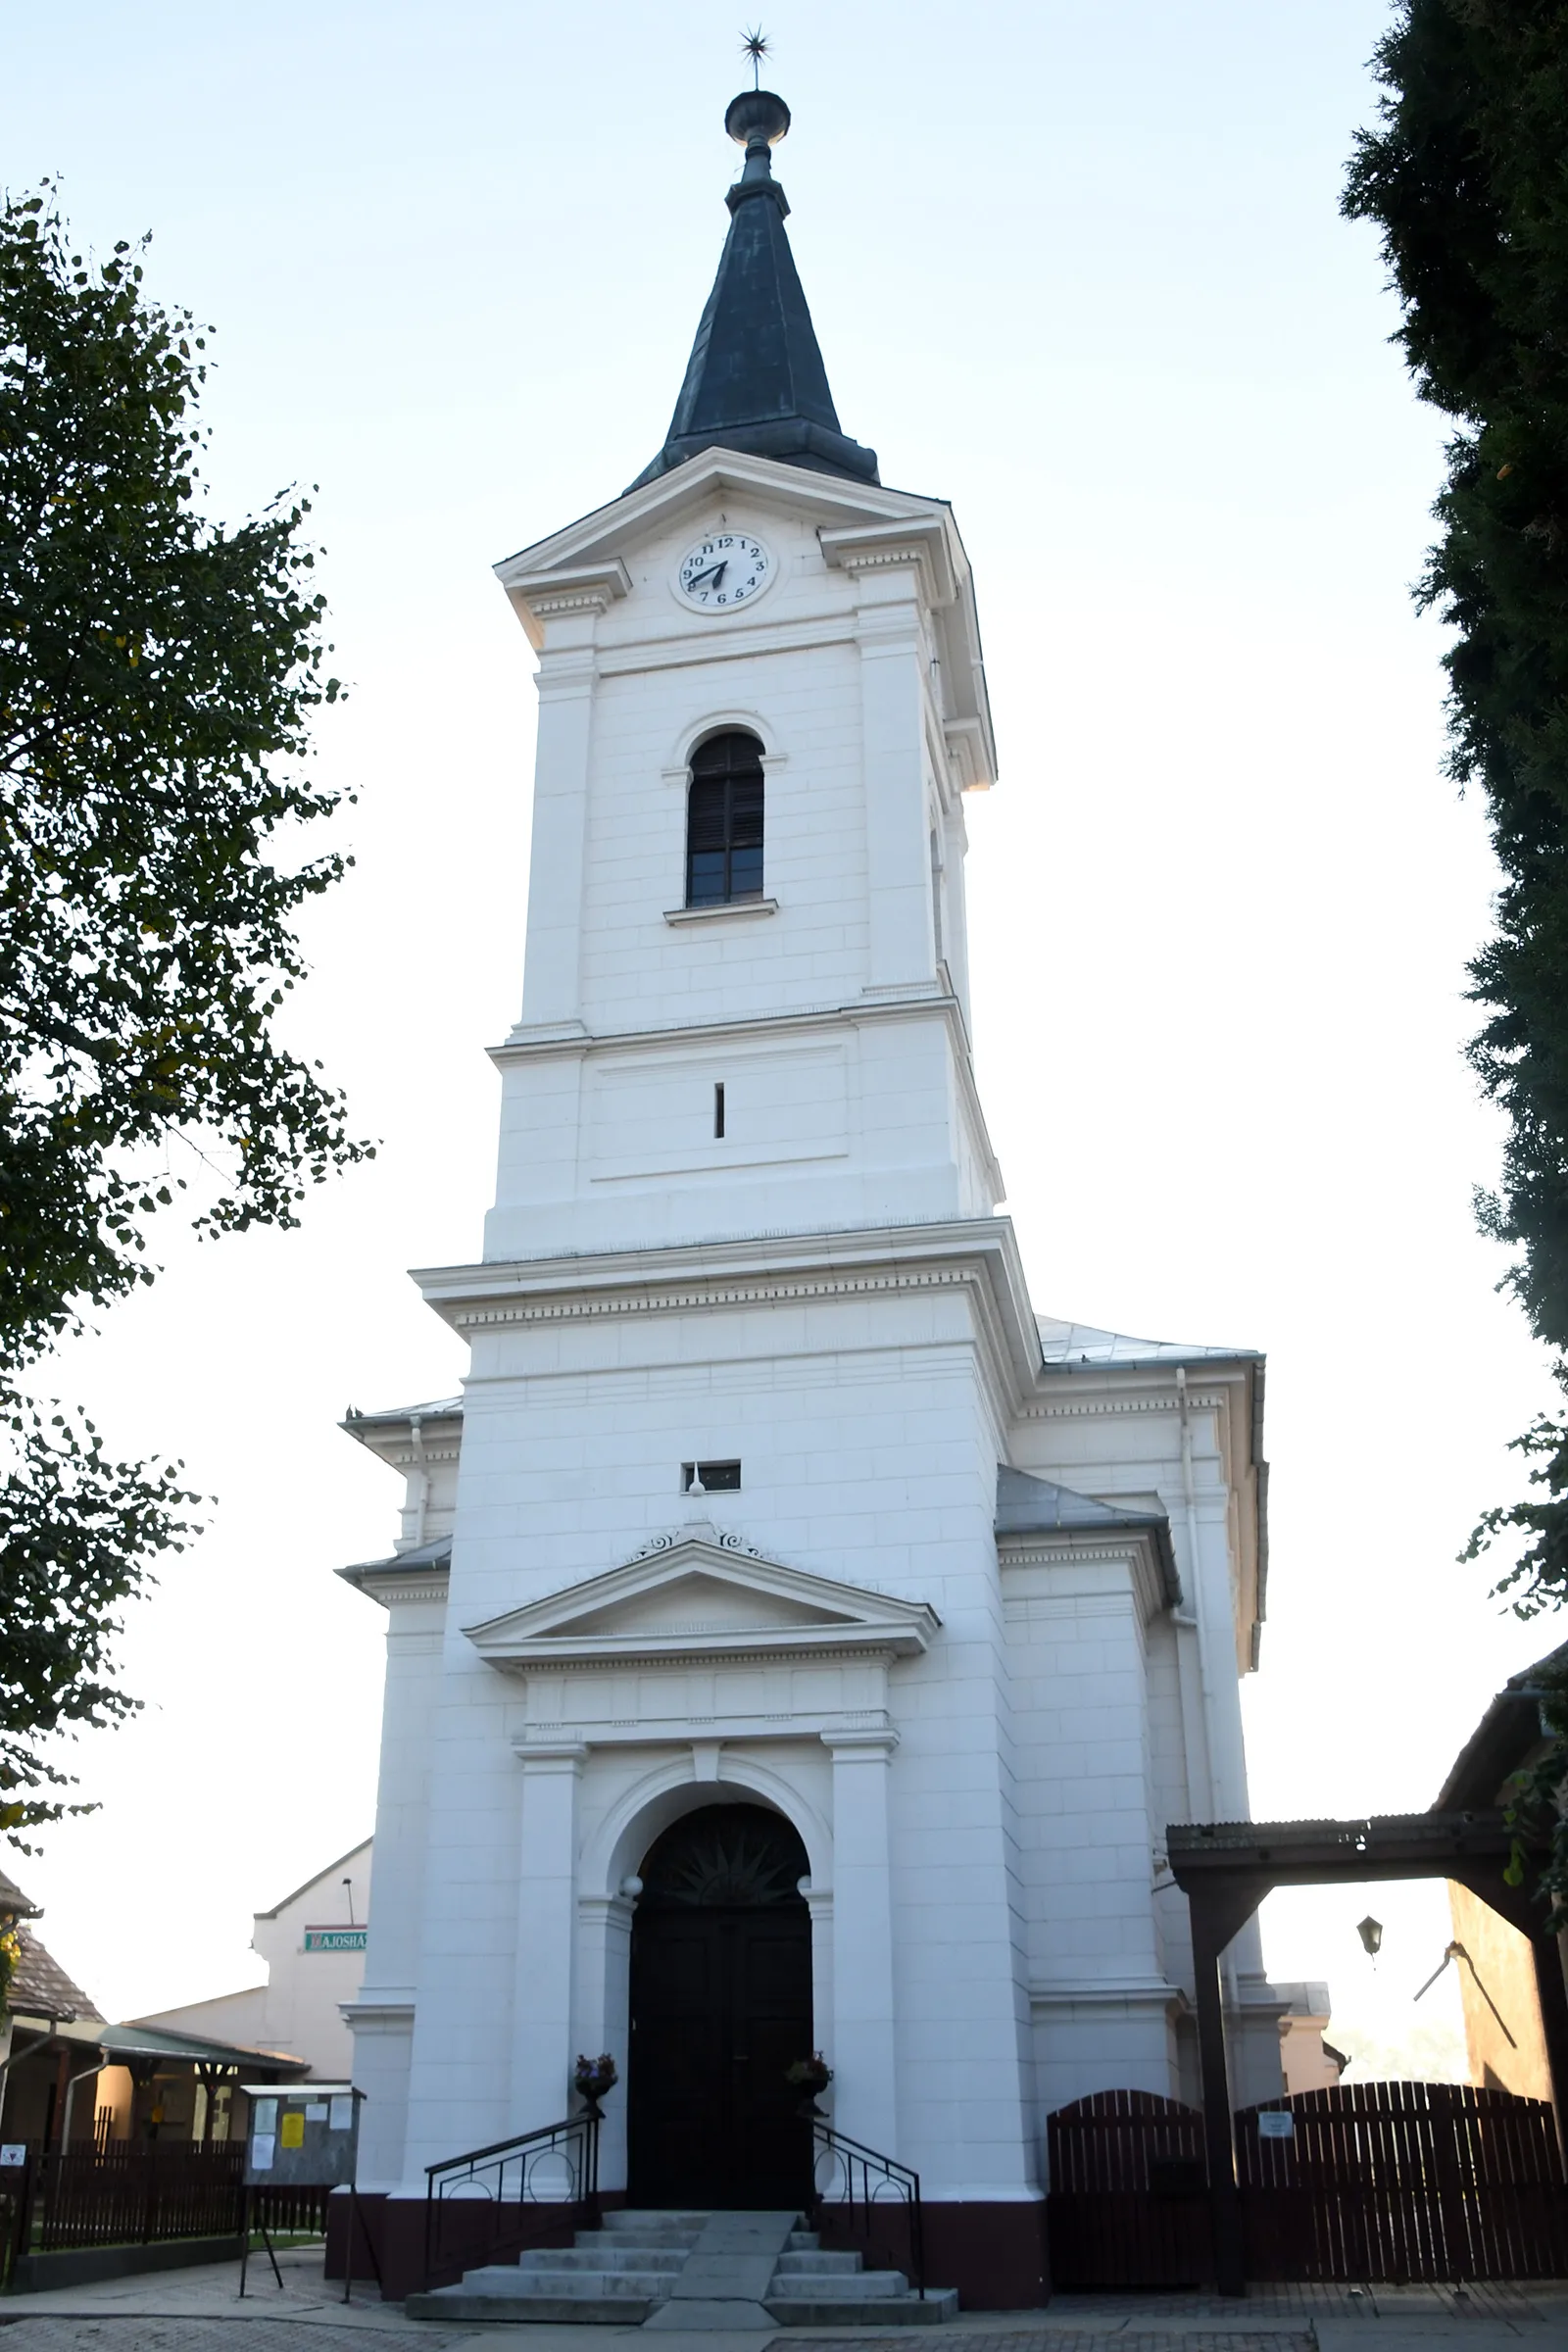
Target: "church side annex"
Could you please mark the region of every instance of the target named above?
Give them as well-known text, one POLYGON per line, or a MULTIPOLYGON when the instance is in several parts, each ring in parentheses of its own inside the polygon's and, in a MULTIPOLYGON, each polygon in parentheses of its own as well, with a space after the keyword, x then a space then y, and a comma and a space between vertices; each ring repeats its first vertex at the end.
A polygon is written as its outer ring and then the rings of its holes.
MULTIPOLYGON (((498 1187, 478 1261, 417 1274, 425 1299, 471 1347, 464 1396, 354 1417, 344 1426, 409 1481, 402 1535, 390 1556, 341 1572, 388 1612, 388 1668, 367 1977, 349 2015, 364 2108, 360 2190, 388 2254, 423 2231, 424 2167, 565 2116, 578 2052, 614 2057, 600 2169, 607 2201, 695 2209, 800 2205, 810 2160, 784 2067, 821 2051, 833 2128, 921 2174, 933 2277, 977 2307, 1043 2303, 1045 2116, 1111 2085, 1197 2098, 1188 1906, 1164 1866, 1163 1824, 1249 1816, 1238 1683, 1255 1662, 1266 1565, 1261 1357, 1250 1349, 1148 1343, 1035 1312, 972 1074, 964 888, 964 798, 997 780, 973 578, 948 504, 881 485, 875 454, 843 432, 791 252, 770 150, 790 126, 784 102, 760 90, 734 101, 725 125, 746 151, 720 266, 664 444, 629 490, 496 569, 538 661, 539 716, 522 1014, 504 1044, 498 1187)), ((1250 1926, 1225 1964, 1232 2083, 1244 2101, 1279 2094, 1281 2011, 1250 1926)))

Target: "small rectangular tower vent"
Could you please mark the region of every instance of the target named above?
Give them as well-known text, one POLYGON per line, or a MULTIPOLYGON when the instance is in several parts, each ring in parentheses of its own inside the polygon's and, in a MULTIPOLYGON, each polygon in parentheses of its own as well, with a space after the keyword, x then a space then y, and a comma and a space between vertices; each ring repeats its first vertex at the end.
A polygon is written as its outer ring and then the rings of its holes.
POLYGON ((738 1491, 741 1486, 741 1462, 737 1460, 720 1461, 685 1462, 681 1467, 682 1492, 690 1492, 698 1488, 705 1492, 738 1491))

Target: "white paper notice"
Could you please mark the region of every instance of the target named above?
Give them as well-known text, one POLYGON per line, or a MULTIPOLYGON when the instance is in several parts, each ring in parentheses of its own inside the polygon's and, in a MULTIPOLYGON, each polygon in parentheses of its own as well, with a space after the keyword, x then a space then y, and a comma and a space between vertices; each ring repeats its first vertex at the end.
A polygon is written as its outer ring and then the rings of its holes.
POLYGON ((258 2133, 274 2133, 277 2103, 276 2098, 266 2098, 256 2101, 253 2112, 253 2129, 258 2133))
POLYGON ((335 2094, 330 2100, 329 2129, 335 2132, 352 2130, 354 2119, 354 2102, 352 2094, 335 2094))
POLYGON ((1284 2139, 1294 2138, 1294 2117, 1290 2112, 1275 2111, 1260 2113, 1256 2119, 1259 2138, 1284 2139))
POLYGON ((325 2124, 328 2119, 329 2108, 327 2101, 306 2103, 305 2112, 305 2121, 310 2124, 325 2124))
POLYGON ((252 2140, 251 2161, 253 2170, 262 2171, 272 2169, 274 2152, 274 2135, 270 2133, 258 2133, 252 2140))

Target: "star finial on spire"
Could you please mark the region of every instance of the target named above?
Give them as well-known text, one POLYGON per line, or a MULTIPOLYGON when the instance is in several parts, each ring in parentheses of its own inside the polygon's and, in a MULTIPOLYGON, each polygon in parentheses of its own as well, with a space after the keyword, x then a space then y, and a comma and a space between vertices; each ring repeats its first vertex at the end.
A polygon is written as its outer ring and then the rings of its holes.
POLYGON ((770 43, 759 26, 745 34, 741 44, 743 51, 751 60, 754 70, 754 89, 760 87, 760 70, 762 59, 769 54, 770 43))

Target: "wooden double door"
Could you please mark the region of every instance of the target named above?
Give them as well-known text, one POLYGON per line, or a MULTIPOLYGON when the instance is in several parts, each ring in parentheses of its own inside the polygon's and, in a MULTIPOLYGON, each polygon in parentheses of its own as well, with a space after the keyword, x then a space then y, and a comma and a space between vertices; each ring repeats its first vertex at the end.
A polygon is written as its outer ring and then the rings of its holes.
POLYGON ((629 2197, 634 2206, 784 2209, 801 2207, 808 2193, 812 2148, 802 2093, 785 2080, 789 2066, 811 2052, 810 1916, 796 1887, 808 1863, 791 1825, 760 1807, 724 1805, 684 1817, 649 1850, 632 1936, 628 2101, 629 2197))

